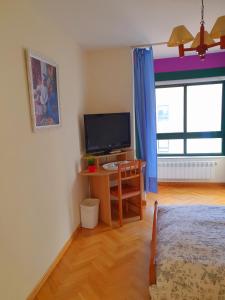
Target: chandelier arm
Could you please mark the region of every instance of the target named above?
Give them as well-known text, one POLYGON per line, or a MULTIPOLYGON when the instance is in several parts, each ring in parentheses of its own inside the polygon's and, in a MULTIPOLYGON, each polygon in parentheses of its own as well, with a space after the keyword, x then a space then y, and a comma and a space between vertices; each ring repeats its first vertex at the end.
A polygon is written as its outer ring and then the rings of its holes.
MULTIPOLYGON (((210 48, 221 45, 221 43, 219 42, 214 43, 206 46, 208 47, 206 48, 210 48)), ((197 46, 196 48, 191 47, 189 48, 184 48, 184 51, 196 51, 197 50, 197 46)))
POLYGON ((214 43, 206 46, 208 47, 206 48, 210 48, 221 45, 221 43, 219 42, 214 43))
POLYGON ((197 48, 193 48, 189 47, 191 48, 184 48, 184 51, 193 51, 197 50, 197 48))

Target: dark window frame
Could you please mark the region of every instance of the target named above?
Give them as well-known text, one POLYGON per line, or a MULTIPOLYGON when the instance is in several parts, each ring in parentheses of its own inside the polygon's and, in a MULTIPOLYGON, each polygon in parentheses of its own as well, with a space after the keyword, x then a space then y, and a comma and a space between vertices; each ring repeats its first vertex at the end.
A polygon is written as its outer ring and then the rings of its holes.
POLYGON ((187 156, 225 156, 225 80, 221 80, 219 81, 212 81, 184 83, 178 84, 162 85, 156 86, 157 89, 161 88, 178 87, 183 87, 184 89, 184 127, 184 131, 177 133, 173 132, 169 133, 157 133, 157 140, 184 139, 184 153, 180 154, 158 154, 158 157, 162 157, 187 156), (218 83, 222 84, 222 97, 221 120, 221 131, 216 131, 194 132, 187 132, 187 86, 200 85, 218 84, 218 83), (222 138, 222 152, 216 153, 187 153, 187 138, 222 138))

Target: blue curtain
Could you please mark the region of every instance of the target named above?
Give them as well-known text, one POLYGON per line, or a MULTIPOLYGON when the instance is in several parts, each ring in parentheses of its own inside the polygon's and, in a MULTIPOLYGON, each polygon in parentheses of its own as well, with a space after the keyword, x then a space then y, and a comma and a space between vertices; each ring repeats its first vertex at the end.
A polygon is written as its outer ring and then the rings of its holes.
POLYGON ((145 176, 145 192, 157 192, 157 157, 156 124, 156 111, 155 88, 154 68, 153 61, 153 52, 151 48, 149 49, 135 49, 133 58, 134 62, 134 81, 135 103, 136 144, 137 153, 137 157, 142 160, 146 161, 145 176))

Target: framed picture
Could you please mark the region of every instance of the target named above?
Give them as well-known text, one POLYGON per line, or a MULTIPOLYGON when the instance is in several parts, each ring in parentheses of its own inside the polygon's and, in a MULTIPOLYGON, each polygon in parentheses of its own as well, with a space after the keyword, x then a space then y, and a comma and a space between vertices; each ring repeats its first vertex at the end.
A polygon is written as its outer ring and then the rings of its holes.
POLYGON ((33 127, 34 131, 45 128, 54 127, 60 126, 60 112, 58 82, 58 68, 55 63, 36 54, 30 50, 26 50, 27 58, 28 74, 29 90, 31 107, 32 119, 33 127))

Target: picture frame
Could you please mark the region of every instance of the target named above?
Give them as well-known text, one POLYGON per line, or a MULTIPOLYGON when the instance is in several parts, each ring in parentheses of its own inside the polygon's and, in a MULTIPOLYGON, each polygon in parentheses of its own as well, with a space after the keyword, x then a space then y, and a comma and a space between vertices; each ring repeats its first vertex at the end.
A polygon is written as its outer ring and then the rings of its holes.
POLYGON ((27 70, 28 76, 28 83, 30 102, 32 121, 32 125, 33 131, 54 127, 57 127, 61 126, 60 103, 59 94, 58 71, 58 66, 55 62, 40 55, 36 53, 30 49, 26 49, 27 70))

